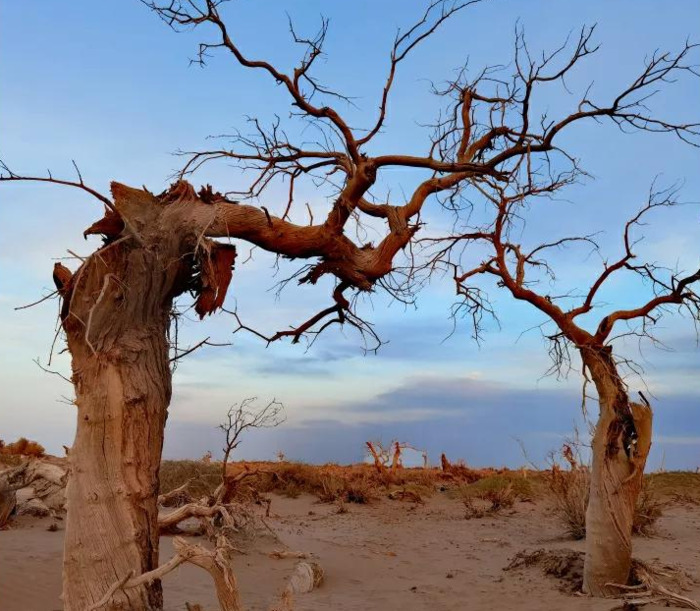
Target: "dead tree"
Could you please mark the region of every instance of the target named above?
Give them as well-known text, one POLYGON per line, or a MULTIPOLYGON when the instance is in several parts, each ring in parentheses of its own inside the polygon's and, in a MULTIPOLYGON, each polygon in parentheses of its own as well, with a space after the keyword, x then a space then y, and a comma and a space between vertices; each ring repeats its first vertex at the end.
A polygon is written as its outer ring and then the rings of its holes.
POLYGON ((253 405, 257 398, 253 397, 245 399, 238 404, 231 406, 227 413, 226 421, 219 425, 225 436, 225 443, 223 449, 223 456, 221 478, 221 483, 217 488, 213 496, 215 503, 227 502, 237 484, 247 477, 253 476, 261 471, 245 471, 232 477, 227 474, 228 463, 231 453, 242 443, 241 435, 246 431, 251 429, 272 428, 279 426, 284 420, 283 405, 274 399, 262 408, 256 410, 253 405))
MULTIPOLYGON (((246 467, 235 475, 228 474, 228 465, 231 454, 242 442, 241 436, 246 430, 275 427, 284 421, 282 404, 274 399, 261 408, 256 409, 254 405, 256 397, 245 399, 229 408, 225 421, 218 427, 224 434, 223 459, 221 463, 221 480, 213 493, 195 501, 187 491, 192 479, 164 494, 158 496, 158 505, 165 506, 179 504, 180 506, 168 514, 160 515, 158 521, 160 533, 181 533, 179 526, 183 521, 195 518, 200 522, 198 532, 206 532, 212 541, 239 531, 239 522, 243 523, 254 522, 254 518, 246 508, 232 503, 239 484, 246 479, 268 471, 264 469, 250 469, 246 467)), ((267 503, 269 513, 269 499, 267 503)))
POLYGON ((562 374, 571 369, 571 348, 580 356, 584 378, 584 401, 586 394, 586 382, 592 381, 597 391, 599 414, 593 437, 590 494, 586 518, 586 552, 583 590, 596 596, 613 595, 620 590, 612 584, 627 585, 631 566, 631 539, 634 509, 643 484, 643 474, 652 439, 652 408, 641 391, 639 403, 632 400, 621 368, 629 366, 637 373, 634 362, 613 353, 616 340, 631 336, 656 342, 652 334, 654 326, 663 314, 674 308, 697 321, 700 317, 700 295, 693 287, 700 279, 700 269, 694 272, 674 272, 657 264, 638 262, 634 247, 641 238, 634 234, 650 211, 675 205, 674 190, 651 191, 648 202, 625 225, 622 238, 622 254, 615 261, 604 260, 602 270, 580 297, 569 293, 556 296, 549 291, 556 278, 553 266, 546 256, 553 249, 583 244, 600 251, 594 236, 564 237, 534 246, 524 246, 521 242, 530 200, 558 192, 571 182, 578 169, 552 179, 549 173, 537 175, 528 161, 510 181, 480 180, 480 191, 491 207, 484 224, 467 226, 453 235, 426 240, 433 249, 429 267, 444 265, 453 272, 457 293, 478 321, 480 304, 487 303, 482 289, 474 284, 478 276, 490 276, 516 299, 530 304, 545 315, 555 330, 540 327, 548 341, 553 362, 552 372, 562 374), (598 294, 607 283, 626 272, 651 285, 653 294, 631 309, 613 309, 597 302, 598 294), (478 265, 469 267, 461 253, 465 244, 486 246, 486 254, 478 265), (592 312, 601 312, 593 329, 578 319, 586 314, 590 322, 592 312), (624 323, 625 327, 618 333, 614 333, 624 323))
POLYGON ((534 305, 556 328, 548 335, 557 373, 568 363, 569 347, 579 352, 585 374, 596 386, 600 412, 594 435, 590 501, 588 507, 584 590, 594 595, 615 594, 611 583, 626 584, 630 573, 632 516, 651 442, 652 409, 647 401, 633 402, 619 369, 626 362, 613 354, 614 330, 624 323, 628 327, 622 334, 652 338, 651 331, 662 312, 675 307, 697 320, 700 313, 700 299, 692 287, 700 278, 700 271, 674 273, 655 264, 637 262, 634 250, 636 242, 632 234, 651 211, 673 205, 673 190, 652 192, 648 202, 623 228, 623 254, 613 262, 605 261, 602 270, 577 302, 572 294, 553 295, 543 280, 553 284, 555 277, 548 253, 577 244, 599 249, 594 235, 563 237, 528 248, 520 242, 531 201, 552 197, 585 174, 579 161, 571 150, 564 150, 555 143, 561 133, 580 121, 609 121, 623 130, 670 134, 693 146, 700 146, 700 122, 677 122, 655 115, 649 103, 658 88, 683 78, 697 79, 697 45, 685 44, 677 53, 657 52, 647 58, 640 74, 608 102, 596 102, 590 87, 579 100, 575 113, 552 119, 545 113, 535 122, 534 95, 545 85, 564 82, 580 61, 599 49, 592 44, 593 28, 582 30, 577 40, 548 55, 536 56, 529 51, 522 31, 516 31, 514 73, 486 71, 472 81, 457 80, 443 91, 455 99, 446 120, 436 127, 435 148, 448 156, 472 150, 467 142, 481 134, 477 142, 488 141, 488 157, 499 169, 498 175, 477 175, 467 181, 471 189, 466 196, 461 182, 442 201, 455 216, 453 233, 420 239, 426 258, 422 268, 431 273, 438 270, 452 274, 459 299, 453 314, 470 316, 476 340, 480 338, 483 316, 494 313, 478 278, 489 277, 516 299, 534 305), (653 288, 648 300, 631 309, 612 310, 600 315, 597 327, 590 329, 578 320, 585 315, 590 321, 601 288, 622 273, 633 274, 653 288), (475 266, 471 255, 478 251, 481 262, 475 266), (486 211, 483 220, 479 217, 482 202, 486 211))
POLYGON ((445 270, 453 276, 459 300, 454 313, 471 316, 475 337, 479 339, 483 314, 493 312, 477 277, 488 276, 518 300, 532 304, 555 325, 555 331, 547 335, 558 373, 568 361, 570 346, 579 352, 585 375, 592 380, 597 390, 600 412, 594 436, 590 499, 588 507, 584 590, 596 596, 616 593, 611 583, 626 584, 630 573, 632 517, 651 443, 652 409, 647 401, 633 402, 618 367, 626 362, 613 355, 614 329, 624 322, 629 328, 621 334, 652 338, 651 330, 662 312, 673 306, 697 319, 700 313, 700 299, 691 286, 700 279, 700 272, 673 273, 652 263, 638 263, 634 250, 636 242, 632 234, 650 211, 674 205, 672 190, 652 192, 646 205, 626 224, 623 233, 623 254, 612 263, 607 261, 578 303, 570 294, 554 296, 537 281, 554 282, 554 272, 546 256, 554 250, 581 244, 598 249, 594 236, 563 237, 528 248, 519 243, 530 201, 550 197, 577 180, 584 172, 573 154, 554 145, 558 134, 576 122, 589 119, 610 120, 622 130, 669 133, 694 146, 700 145, 700 123, 678 123, 655 116, 647 105, 658 87, 683 77, 700 77, 692 58, 698 47, 687 43, 677 54, 655 52, 646 62, 641 74, 608 103, 594 103, 589 89, 580 100, 576 112, 556 120, 543 115, 538 125, 533 122, 532 93, 547 83, 562 82, 583 58, 597 50, 591 43, 593 28, 583 30, 573 47, 565 45, 552 54, 533 60, 521 31, 516 34, 515 73, 508 78, 488 72, 471 82, 455 82, 446 91, 454 92, 453 112, 437 129, 436 146, 448 152, 465 150, 463 139, 468 133, 480 133, 490 141, 491 159, 500 162, 498 176, 483 175, 470 179, 471 190, 468 201, 458 186, 442 201, 456 216, 453 234, 421 239, 428 252, 426 271, 445 270), (650 283, 654 293, 637 307, 606 312, 592 331, 577 320, 596 309, 598 292, 613 278, 624 272, 637 275, 641 282, 650 283), (470 215, 477 209, 476 200, 486 203, 487 213, 482 223, 470 215), (468 262, 472 252, 482 253, 485 246, 487 253, 478 265, 468 262), (515 115, 519 129, 510 127, 515 115))
POLYGON ((224 422, 217 427, 225 434, 225 444, 223 448, 222 475, 225 479, 228 462, 231 454, 242 442, 241 435, 251 429, 273 428, 278 426, 284 422, 283 405, 274 399, 260 409, 254 409, 255 397, 245 399, 229 408, 224 422))
MULTIPOLYGON (((685 70, 689 46, 677 55, 655 55, 644 72, 608 104, 597 105, 585 98, 577 110, 559 121, 537 125, 529 117, 532 88, 559 79, 581 58, 591 53, 589 31, 583 33, 573 57, 563 69, 545 74, 558 55, 546 59, 541 69, 519 65, 520 81, 499 81, 489 69, 467 83, 466 72, 439 93, 455 102, 435 127, 435 136, 421 155, 398 151, 376 152, 374 137, 384 129, 392 86, 402 61, 448 18, 478 1, 433 1, 413 26, 398 34, 390 51, 387 76, 379 96, 379 111, 366 129, 354 129, 337 108, 346 98, 319 83, 312 70, 323 49, 328 23, 323 21, 319 34, 308 39, 292 31, 292 36, 306 51, 295 69, 287 74, 265 60, 249 57, 233 38, 221 14, 222 0, 149 0, 143 3, 175 30, 194 30, 209 38, 198 47, 201 64, 213 52, 222 52, 242 68, 262 72, 290 96, 292 117, 322 134, 317 142, 294 140, 279 120, 268 126, 253 118, 249 134, 233 133, 230 146, 188 153, 178 181, 160 195, 112 182, 110 198, 87 185, 79 173, 75 180, 18 174, 4 166, 1 182, 31 181, 70 186, 88 194, 105 206, 104 216, 84 232, 103 236, 105 242, 73 272, 60 265, 53 273, 62 302, 61 321, 71 356, 78 414, 76 439, 70 454, 63 597, 65 611, 81 611, 101 600, 112 586, 133 575, 132 586, 115 592, 104 608, 162 609, 160 580, 137 578, 158 568, 158 474, 172 378, 169 338, 174 302, 186 292, 195 296, 194 308, 201 318, 221 307, 232 279, 237 244, 248 243, 284 258, 307 262, 294 277, 301 284, 316 284, 323 276, 335 279, 330 305, 300 324, 269 335, 249 328, 236 316, 237 330, 251 330, 268 342, 288 338, 295 343, 336 323, 352 327, 374 340, 374 329, 355 313, 354 297, 380 288, 403 300, 411 299, 415 281, 410 254, 424 204, 438 197, 452 212, 461 209, 464 189, 478 190, 485 180, 506 181, 524 165, 548 158, 557 150, 557 136, 572 125, 589 119, 609 119, 625 127, 676 133, 686 139, 698 134, 696 126, 679 125, 653 118, 644 111, 643 97, 661 82, 685 70), (197 192, 186 180, 202 166, 218 160, 237 166, 249 181, 246 188, 224 194, 207 185, 197 192), (377 177, 384 171, 403 167, 425 171, 425 179, 401 202, 390 202, 376 191, 377 177), (290 220, 298 211, 297 184, 309 180, 329 201, 324 219, 301 224, 290 220), (367 218, 384 226, 384 235, 376 244, 349 237, 350 230, 367 218), (289 188, 284 202, 269 201, 268 187, 281 181, 289 188), (495 93, 483 94, 479 83, 497 85, 495 93), (266 206, 242 202, 246 199, 262 200, 266 206)), ((479 292, 466 295, 477 312, 483 310, 479 292)))

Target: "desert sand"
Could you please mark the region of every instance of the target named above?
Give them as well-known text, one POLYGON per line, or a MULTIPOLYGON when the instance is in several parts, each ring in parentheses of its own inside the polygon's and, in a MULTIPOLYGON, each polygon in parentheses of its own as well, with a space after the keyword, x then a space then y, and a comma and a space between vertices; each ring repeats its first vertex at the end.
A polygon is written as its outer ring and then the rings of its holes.
MULTIPOLYGON (((272 494, 271 515, 266 520, 276 537, 264 529, 240 541, 241 554, 235 558, 235 568, 246 609, 263 611, 273 608, 297 561, 293 558, 275 559, 269 553, 282 549, 309 553, 325 570, 324 582, 310 593, 296 595, 292 607, 298 611, 325 610, 343 611, 432 610, 575 610, 608 611, 621 605, 619 601, 597 600, 566 591, 570 584, 545 574, 538 565, 504 571, 516 553, 541 548, 583 550, 583 542, 566 539, 562 525, 553 516, 546 500, 519 502, 511 509, 494 516, 465 520, 463 504, 439 491, 422 504, 382 499, 366 505, 345 504, 346 513, 338 513, 338 505, 319 503, 316 498, 306 494, 294 499, 272 494)), ((10 529, 0 532, 0 611, 59 611, 63 533, 61 522, 56 532, 47 531, 52 518, 17 517, 10 529)), ((635 556, 641 560, 679 565, 697 580, 684 595, 700 599, 700 507, 691 504, 667 506, 652 537, 635 537, 635 556)), ((206 609, 218 608, 209 575, 194 567, 184 565, 163 580, 167 611, 185 610, 185 602, 201 604, 206 609)), ((172 554, 172 537, 161 538, 161 562, 172 554)), ((647 605, 645 609, 662 609, 657 605, 647 605)))

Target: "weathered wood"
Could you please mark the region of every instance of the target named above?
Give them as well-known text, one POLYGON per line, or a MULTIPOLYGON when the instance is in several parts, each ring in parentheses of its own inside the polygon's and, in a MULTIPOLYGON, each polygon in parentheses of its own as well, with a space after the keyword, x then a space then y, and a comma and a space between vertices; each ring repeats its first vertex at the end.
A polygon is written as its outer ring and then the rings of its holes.
POLYGON ((592 443, 592 462, 589 500, 586 515, 586 550, 583 586, 584 591, 595 596, 611 596, 618 591, 612 584, 627 584, 632 566, 632 530, 635 507, 643 484, 643 472, 651 445, 652 409, 648 406, 630 402, 628 395, 610 352, 606 350, 583 350, 582 355, 598 391, 600 413, 592 443))
POLYGON ((0 528, 3 528, 6 524, 15 508, 16 504, 16 494, 14 490, 0 488, 0 528))
MULTIPOLYGON (((122 237, 98 250, 76 271, 70 294, 65 297, 61 316, 72 358, 78 420, 76 438, 69 455, 70 473, 68 484, 63 597, 65 611, 83 611, 102 597, 105 590, 128 574, 140 575, 158 568, 159 538, 157 496, 165 419, 171 395, 168 334, 173 298, 185 289, 193 252, 202 230, 193 224, 190 228, 181 208, 165 205, 146 192, 114 184, 115 206, 126 222, 122 237)), ((115 593, 105 608, 149 611, 162 608, 162 592, 158 578, 115 593)))

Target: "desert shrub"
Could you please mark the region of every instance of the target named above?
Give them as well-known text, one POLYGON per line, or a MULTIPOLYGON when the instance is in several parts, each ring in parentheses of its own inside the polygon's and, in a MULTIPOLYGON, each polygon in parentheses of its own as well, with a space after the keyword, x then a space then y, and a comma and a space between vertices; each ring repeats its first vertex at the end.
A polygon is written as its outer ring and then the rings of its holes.
MULTIPOLYGON (((531 480, 525 479, 520 472, 488 469, 474 470, 462 465, 453 465, 450 472, 435 468, 401 468, 379 472, 372 464, 364 463, 342 466, 336 464, 312 465, 296 462, 281 461, 255 462, 240 461, 227 464, 227 475, 234 477, 247 469, 256 474, 246 478, 236 492, 239 497, 246 493, 275 493, 295 497, 304 494, 315 495, 321 502, 331 503, 341 499, 346 502, 361 503, 370 502, 383 494, 395 493, 396 498, 417 502, 432 495, 437 488, 450 491, 473 482, 483 491, 502 488, 510 481, 517 498, 524 499, 532 497, 531 480)), ((192 497, 198 498, 213 493, 220 481, 222 463, 197 461, 164 461, 161 468, 161 493, 166 493, 192 479, 188 491, 192 497)), ((461 494, 456 494, 454 498, 461 498, 461 494)))
POLYGON ((466 514, 468 518, 492 515, 506 509, 512 508, 517 500, 530 501, 536 496, 534 485, 531 479, 527 479, 517 472, 509 472, 493 475, 488 475, 470 484, 461 486, 448 490, 448 496, 461 500, 465 507, 466 514))
POLYGON ((213 494, 216 488, 221 481, 221 465, 216 463, 207 463, 200 461, 188 460, 172 461, 168 460, 161 463, 160 476, 160 493, 166 493, 177 488, 189 481, 188 492, 193 498, 199 498, 213 494))
MULTIPOLYGON (((590 475, 587 469, 575 469, 567 472, 555 467, 549 473, 548 477, 549 489, 554 500, 555 513, 563 522, 569 535, 574 539, 584 539, 586 532, 586 511, 589 497, 590 475)), ((653 533, 656 521, 661 517, 665 503, 657 495, 647 479, 645 479, 634 511, 632 530, 634 534, 648 536, 653 533)))
POLYGON ((372 471, 371 465, 354 465, 343 467, 333 464, 318 466, 299 463, 275 463, 270 465, 267 473, 261 473, 256 484, 261 492, 276 492, 287 495, 290 488, 294 494, 308 493, 316 496, 321 502, 331 503, 341 499, 348 502, 365 504, 376 498, 376 489, 384 484, 380 475, 372 471))
POLYGON ((320 478, 320 489, 317 493, 319 501, 323 503, 342 502, 343 484, 337 477, 331 476, 324 476, 320 478))
POLYGON ((427 490, 430 489, 431 493, 435 488, 437 477, 439 471, 432 469, 417 468, 413 469, 403 469, 404 479, 406 483, 415 485, 427 490))
POLYGON ((424 499, 432 496, 434 492, 434 487, 415 483, 409 483, 397 488, 392 489, 388 494, 388 499, 413 502, 418 503, 424 503, 424 499))
POLYGON ((376 497, 376 490, 371 480, 367 477, 363 477, 352 480, 346 481, 343 493, 346 501, 350 503, 366 504, 377 498, 376 497))
POLYGON ((462 499, 465 513, 464 516, 466 520, 477 518, 482 518, 488 516, 488 511, 486 507, 482 506, 478 506, 475 502, 474 497, 467 496, 462 499))
POLYGON ((7 444, 3 443, 0 447, 0 453, 7 455, 40 457, 45 455, 45 448, 37 442, 21 437, 17 441, 7 444))
POLYGON ((645 536, 651 536, 654 532, 656 522, 662 515, 666 503, 659 498, 646 479, 643 484, 642 490, 638 498, 633 518, 633 533, 645 536))
POLYGON ((0 452, 0 465, 3 466, 13 467, 18 466, 22 463, 22 457, 17 455, 4 454, 0 452))
POLYGON ((675 504, 696 506, 700 504, 700 499, 692 494, 684 493, 672 493, 671 498, 671 502, 675 504))
POLYGON ((464 506, 466 519, 479 518, 495 515, 506 509, 512 508, 518 497, 512 482, 505 479, 492 478, 493 481, 486 485, 479 486, 474 484, 460 488, 459 492, 464 506))
POLYGON ((490 509, 491 513, 496 513, 504 509, 512 508, 516 500, 517 495, 513 488, 512 484, 508 482, 505 486, 488 490, 482 493, 480 498, 490 503, 490 509))
POLYGON ((261 492, 277 492, 287 495, 287 490, 291 490, 293 494, 298 492, 297 496, 303 492, 315 494, 322 489, 323 469, 326 467, 317 467, 295 462, 265 464, 267 473, 261 473, 258 477, 257 484, 261 492))
POLYGON ((503 494, 507 490, 511 491, 505 494, 513 497, 513 501, 517 500, 526 501, 532 500, 535 495, 534 485, 531 480, 523 477, 515 472, 508 474, 501 474, 485 477, 469 485, 468 488, 474 490, 476 494, 485 495, 491 495, 497 498, 499 494, 503 494))
POLYGON ((582 469, 567 472, 555 467, 551 470, 548 480, 549 489, 553 497, 555 514, 563 521, 568 535, 575 540, 584 539, 586 530, 586 511, 588 502, 590 478, 588 472, 582 469))
POLYGON ((293 481, 289 481, 280 491, 286 497, 294 499, 300 496, 304 490, 302 488, 297 482, 293 481))

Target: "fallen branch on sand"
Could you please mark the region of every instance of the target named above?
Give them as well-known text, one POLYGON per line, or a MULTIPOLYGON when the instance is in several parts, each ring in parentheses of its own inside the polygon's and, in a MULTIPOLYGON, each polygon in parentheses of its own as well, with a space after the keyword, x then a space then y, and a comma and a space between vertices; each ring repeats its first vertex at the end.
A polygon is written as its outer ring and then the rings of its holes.
POLYGON ((225 537, 221 536, 217 538, 216 549, 210 550, 199 544, 193 545, 178 537, 174 539, 173 544, 177 553, 169 561, 153 570, 135 577, 130 573, 111 586, 100 601, 91 606, 87 611, 96 611, 109 604, 118 592, 145 584, 162 578, 182 564, 188 562, 209 572, 214 581, 221 611, 242 611, 238 589, 235 577, 230 565, 230 547, 225 537))
POLYGON ((190 478, 185 483, 168 492, 158 496, 158 505, 167 507, 177 505, 181 503, 183 499, 189 499, 191 498, 187 490, 194 479, 190 478))
POLYGON ((194 518, 202 519, 220 517, 225 525, 235 531, 237 530, 234 521, 229 512, 224 506, 220 505, 208 506, 197 503, 188 503, 188 504, 178 508, 167 515, 159 517, 158 523, 160 534, 176 532, 179 524, 187 519, 194 518))

